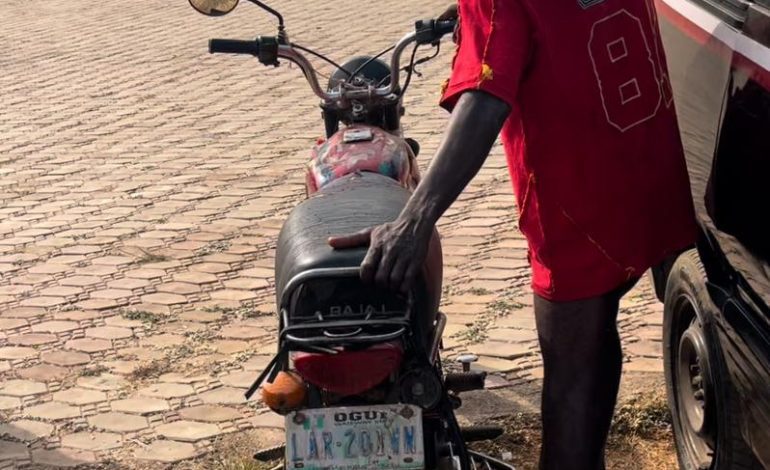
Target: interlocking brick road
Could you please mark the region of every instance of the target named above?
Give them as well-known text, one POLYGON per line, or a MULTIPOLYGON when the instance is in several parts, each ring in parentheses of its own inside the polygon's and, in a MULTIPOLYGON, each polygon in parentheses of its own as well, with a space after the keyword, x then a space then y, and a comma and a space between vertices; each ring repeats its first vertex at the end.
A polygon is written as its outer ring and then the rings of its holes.
MULTIPOLYGON (((245 38, 274 32, 269 17, 246 4, 228 18, 212 19, 196 15, 183 1, 5 0, 0 13, 0 359, 0 468, 17 468, 33 463, 57 468, 118 459, 127 467, 140 460, 174 462, 205 453, 216 436, 248 429, 281 426, 257 403, 244 403, 243 391, 267 361, 274 347, 275 322, 271 271, 274 241, 284 216, 303 196, 303 169, 311 146, 322 131, 317 104, 296 68, 266 69, 250 58, 208 56, 205 41, 211 37, 245 38)), ((513 387, 540 377, 524 240, 516 229, 515 209, 502 153, 498 147, 483 170, 441 222, 446 258, 444 310, 451 316, 446 337, 447 356, 470 350, 481 355, 480 367, 493 372, 495 387, 513 387)), ((407 31, 414 19, 433 16, 446 0, 377 2, 366 0, 342 5, 304 0, 275 1, 285 14, 293 40, 333 53, 338 58, 380 50, 407 31)), ((660 371, 659 310, 645 281, 624 302, 620 321, 630 370, 660 371)), ((423 144, 423 164, 435 149, 446 115, 436 107, 439 84, 446 74, 452 50, 446 49, 440 59, 422 68, 424 76, 414 81, 407 103, 406 132, 423 144)))

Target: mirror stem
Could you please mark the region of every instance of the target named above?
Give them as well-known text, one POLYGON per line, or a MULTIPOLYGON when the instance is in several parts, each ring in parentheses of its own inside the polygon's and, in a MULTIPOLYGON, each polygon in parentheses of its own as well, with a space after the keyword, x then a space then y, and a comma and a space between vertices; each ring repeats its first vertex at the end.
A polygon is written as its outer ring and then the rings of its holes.
POLYGON ((282 15, 277 11, 259 0, 248 0, 257 5, 268 12, 273 15, 278 19, 279 27, 279 37, 282 41, 284 43, 288 42, 288 39, 285 30, 284 20, 282 15))

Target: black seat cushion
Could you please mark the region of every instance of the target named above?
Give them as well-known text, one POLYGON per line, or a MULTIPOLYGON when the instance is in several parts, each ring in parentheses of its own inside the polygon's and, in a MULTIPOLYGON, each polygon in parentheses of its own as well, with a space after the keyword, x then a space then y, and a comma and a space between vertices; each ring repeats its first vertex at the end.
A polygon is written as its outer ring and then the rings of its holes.
MULTIPOLYGON (((334 250, 327 243, 329 236, 349 234, 395 220, 410 197, 410 193, 391 178, 377 174, 365 172, 346 176, 334 181, 295 208, 286 220, 278 239, 275 268, 277 301, 279 306, 284 289, 289 281, 299 274, 312 269, 342 267, 359 267, 365 256, 366 248, 334 250)), ((423 307, 437 312, 441 294, 442 276, 442 257, 438 232, 434 233, 422 274, 420 293, 426 303, 423 307)))

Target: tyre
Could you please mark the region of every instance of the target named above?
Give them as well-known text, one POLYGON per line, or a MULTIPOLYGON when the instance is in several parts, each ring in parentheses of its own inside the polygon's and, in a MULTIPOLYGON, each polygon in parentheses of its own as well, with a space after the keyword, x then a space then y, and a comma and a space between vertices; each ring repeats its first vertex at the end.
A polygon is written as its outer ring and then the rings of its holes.
POLYGON ((668 400, 672 416, 677 452, 681 468, 687 470, 751 470, 760 468, 741 436, 738 409, 713 322, 718 312, 707 291, 705 270, 695 249, 682 254, 674 264, 667 279, 665 295, 663 344, 668 400))

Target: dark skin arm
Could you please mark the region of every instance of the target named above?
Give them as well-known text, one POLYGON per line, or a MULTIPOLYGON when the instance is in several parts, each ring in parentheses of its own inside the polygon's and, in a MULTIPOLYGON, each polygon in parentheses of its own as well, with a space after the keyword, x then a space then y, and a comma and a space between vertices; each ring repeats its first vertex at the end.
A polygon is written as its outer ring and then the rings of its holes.
POLYGON ((468 91, 461 96, 452 114, 445 134, 429 170, 400 215, 395 221, 354 234, 330 238, 329 243, 335 250, 369 245, 369 249, 361 267, 361 275, 364 281, 375 282, 384 287, 405 292, 411 286, 421 270, 435 225, 440 218, 479 171, 487 157, 510 111, 510 107, 503 101, 483 91, 468 91))

